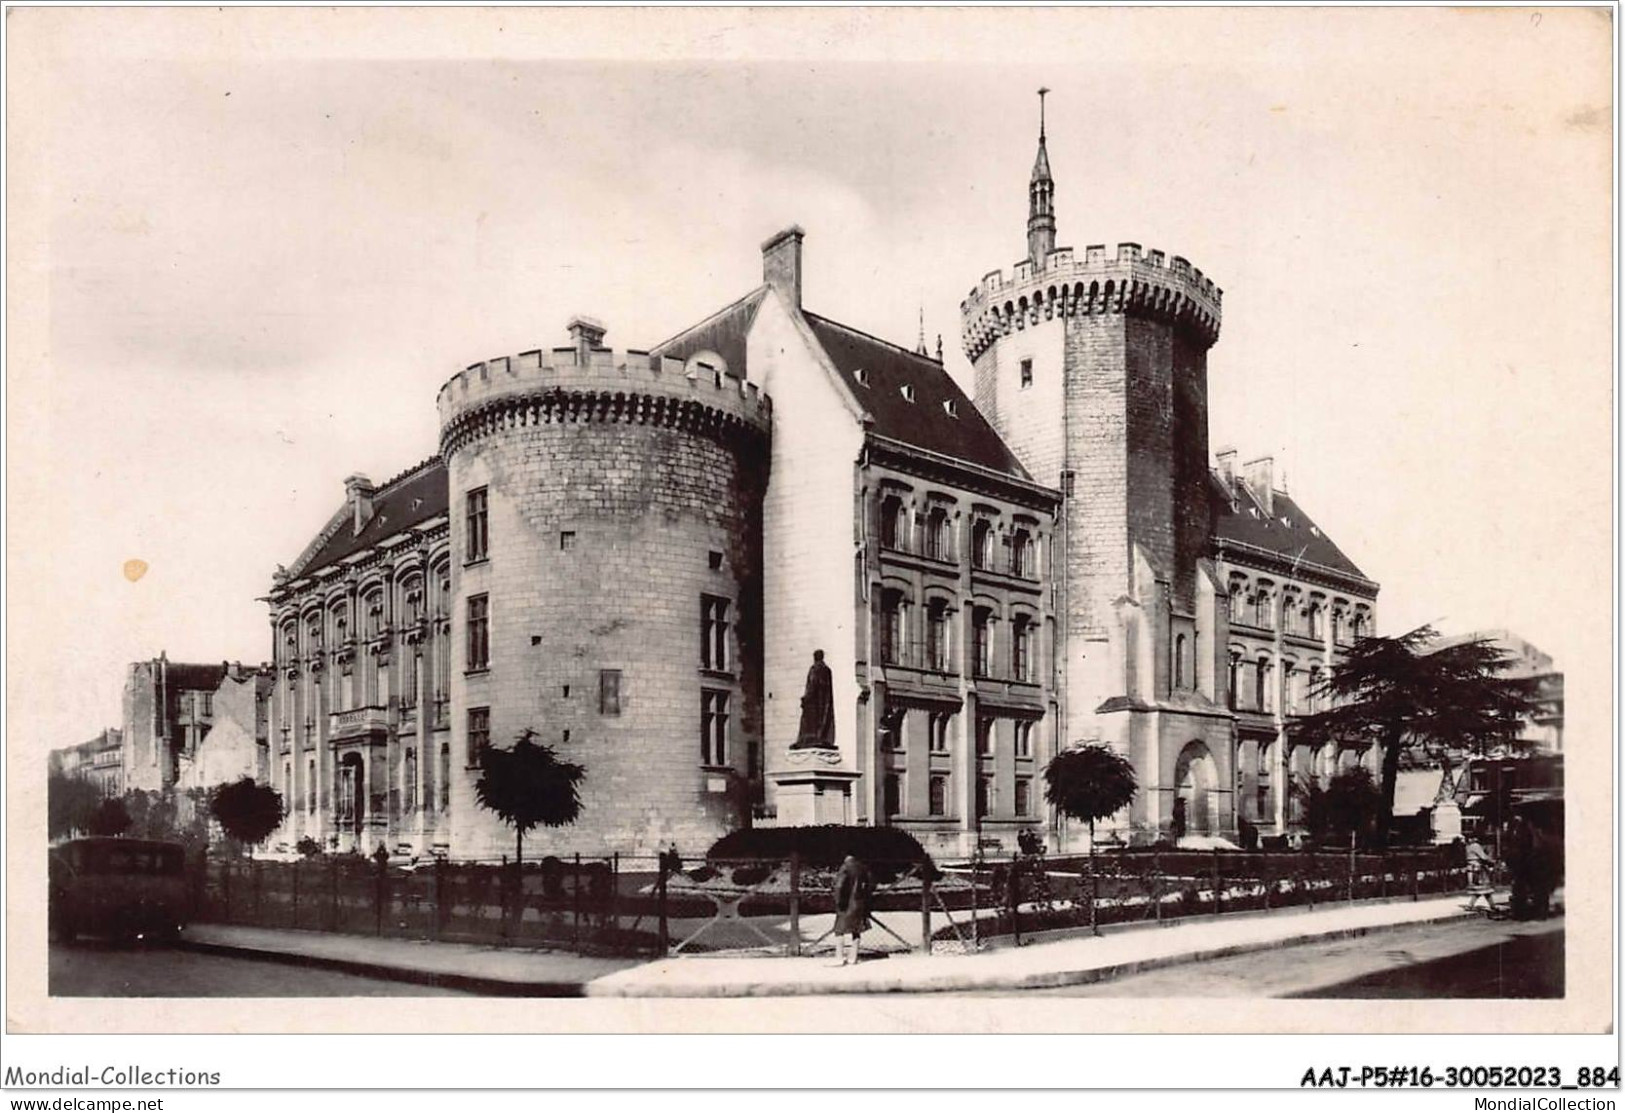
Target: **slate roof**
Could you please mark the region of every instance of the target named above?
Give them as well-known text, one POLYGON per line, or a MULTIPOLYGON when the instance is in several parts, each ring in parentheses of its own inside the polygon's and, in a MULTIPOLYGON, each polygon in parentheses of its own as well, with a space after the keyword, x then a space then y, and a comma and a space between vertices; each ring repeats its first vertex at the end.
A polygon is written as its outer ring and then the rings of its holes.
POLYGON ((300 576, 315 572, 355 553, 362 551, 407 528, 446 513, 449 503, 449 483, 443 462, 437 455, 386 483, 373 495, 373 513, 359 533, 354 533, 346 507, 342 507, 333 520, 336 526, 327 537, 320 539, 315 551, 288 569, 289 576, 300 576))
POLYGON ((168 689, 173 693, 184 691, 215 691, 228 671, 226 664, 200 664, 176 662, 167 662, 165 673, 168 689))
POLYGON ((746 338, 757 311, 770 286, 763 285, 701 322, 681 332, 653 348, 651 354, 685 360, 702 351, 714 351, 726 362, 729 373, 736 377, 744 377, 746 373, 746 338))
POLYGON ((1234 503, 1221 480, 1215 474, 1212 478, 1215 509, 1213 536, 1220 541, 1230 541, 1267 550, 1288 561, 1299 558, 1346 575, 1369 581, 1369 577, 1327 536, 1290 496, 1278 490, 1272 493, 1274 516, 1266 513, 1240 480, 1236 480, 1234 503))
POLYGON ((1030 476, 967 396, 937 361, 810 312, 802 311, 815 336, 861 406, 873 417, 873 433, 926 450, 1028 480, 1030 476), (957 414, 950 416, 943 403, 952 401, 957 414), (912 387, 913 401, 904 396, 903 387, 912 387), (864 370, 867 382, 860 382, 855 372, 864 370))

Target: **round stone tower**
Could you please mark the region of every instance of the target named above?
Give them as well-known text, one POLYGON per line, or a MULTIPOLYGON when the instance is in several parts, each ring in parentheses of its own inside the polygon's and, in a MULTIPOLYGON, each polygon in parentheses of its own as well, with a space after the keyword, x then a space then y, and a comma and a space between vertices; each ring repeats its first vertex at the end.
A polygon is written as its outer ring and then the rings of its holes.
POLYGON ((766 480, 769 399, 724 367, 602 348, 603 326, 579 317, 570 324, 574 345, 476 363, 447 382, 438 395, 442 455, 447 465, 453 546, 452 605, 453 855, 460 857, 512 853, 513 832, 473 799, 480 746, 507 747, 525 730, 586 769, 580 818, 573 827, 532 832, 534 849, 650 854, 672 842, 691 854, 744 821, 761 774, 760 504, 766 480))
POLYGON ((1220 333, 1222 291, 1185 259, 1130 243, 1074 249, 1054 246, 1055 211, 1049 158, 1042 131, 1029 189, 1028 255, 1008 279, 1001 270, 987 273, 961 304, 963 346, 973 366, 975 402, 1037 481, 1059 488, 1065 498, 1057 559, 1064 593, 1064 736, 1067 742, 1098 740, 1117 744, 1136 761, 1143 791, 1133 817, 1134 826, 1154 831, 1167 824, 1175 756, 1192 741, 1210 748, 1223 771, 1230 727, 1215 674, 1222 649, 1204 570, 1212 528, 1208 455, 1207 353, 1220 333), (1176 646, 1195 646, 1193 668, 1173 669, 1170 656, 1176 646), (1188 690, 1179 690, 1174 674, 1185 675, 1188 690))

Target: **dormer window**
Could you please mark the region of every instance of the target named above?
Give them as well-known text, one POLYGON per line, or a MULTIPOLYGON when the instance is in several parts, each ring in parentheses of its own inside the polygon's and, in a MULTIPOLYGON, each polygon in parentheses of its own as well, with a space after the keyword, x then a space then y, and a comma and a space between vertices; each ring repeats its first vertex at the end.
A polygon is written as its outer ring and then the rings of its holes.
POLYGON ((911 403, 915 401, 916 397, 914 387, 910 384, 905 384, 900 389, 901 394, 905 400, 911 403))
POLYGON ((948 416, 958 418, 958 409, 956 400, 952 399, 948 399, 943 402, 943 407, 948 416))
POLYGON ((867 370, 860 367, 853 371, 854 380, 859 384, 867 387, 869 384, 869 378, 867 370))

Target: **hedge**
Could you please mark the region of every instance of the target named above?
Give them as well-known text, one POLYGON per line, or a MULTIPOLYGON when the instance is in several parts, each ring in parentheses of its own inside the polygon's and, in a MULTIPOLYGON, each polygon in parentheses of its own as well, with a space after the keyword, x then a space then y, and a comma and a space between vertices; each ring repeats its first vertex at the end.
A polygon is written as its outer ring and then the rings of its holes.
POLYGON ((850 854, 868 865, 878 880, 888 880, 905 872, 908 866, 925 863, 935 875, 935 869, 930 856, 913 836, 897 828, 856 826, 823 825, 817 826, 752 828, 735 831, 723 836, 709 848, 706 855, 708 862, 783 861, 797 853, 805 866, 815 869, 835 869, 850 854))

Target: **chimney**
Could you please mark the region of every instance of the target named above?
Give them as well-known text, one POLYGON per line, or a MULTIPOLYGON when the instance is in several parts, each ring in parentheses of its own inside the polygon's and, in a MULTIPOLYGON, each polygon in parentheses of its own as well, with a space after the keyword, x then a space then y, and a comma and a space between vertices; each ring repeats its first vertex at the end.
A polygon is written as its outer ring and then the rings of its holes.
POLYGON ((1236 476, 1235 470, 1237 455, 1237 451, 1233 446, 1225 445, 1216 450, 1217 471, 1220 479, 1227 492, 1234 496, 1236 476))
POLYGON ((1267 515, 1273 516, 1273 457, 1265 456, 1245 463, 1244 482, 1252 495, 1267 515))
POLYGON ((590 367, 590 355, 594 349, 602 347, 602 342, 607 330, 603 324, 595 319, 584 316, 576 316, 569 321, 568 329, 577 352, 578 366, 583 368, 590 367))
POLYGON ((767 240, 762 246, 763 264, 763 281, 779 290, 799 309, 802 303, 802 241, 805 234, 800 227, 793 225, 767 240))
POLYGON ((359 534, 373 514, 373 500, 376 490, 372 482, 367 476, 357 473, 345 478, 346 498, 352 512, 353 534, 359 534))

